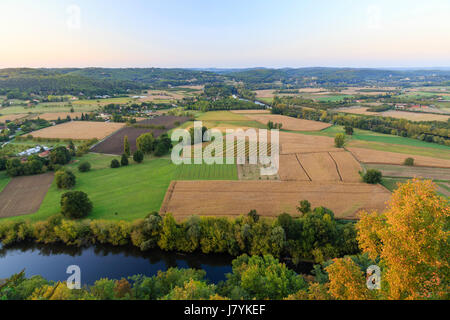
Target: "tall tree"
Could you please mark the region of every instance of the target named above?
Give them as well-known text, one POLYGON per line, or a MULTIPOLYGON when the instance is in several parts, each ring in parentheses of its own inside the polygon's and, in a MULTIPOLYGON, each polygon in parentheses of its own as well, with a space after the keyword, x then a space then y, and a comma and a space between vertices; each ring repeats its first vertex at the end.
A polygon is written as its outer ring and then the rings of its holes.
POLYGON ((124 153, 128 158, 131 155, 129 142, 128 140, 128 136, 125 136, 124 139, 124 153))

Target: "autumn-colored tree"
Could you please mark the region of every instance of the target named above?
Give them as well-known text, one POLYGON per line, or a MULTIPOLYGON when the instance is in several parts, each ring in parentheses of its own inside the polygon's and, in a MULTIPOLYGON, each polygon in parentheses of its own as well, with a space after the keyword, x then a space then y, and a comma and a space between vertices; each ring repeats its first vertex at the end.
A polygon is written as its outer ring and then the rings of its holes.
POLYGON ((364 273, 356 263, 349 257, 338 259, 334 259, 332 264, 325 269, 328 273, 330 279, 328 292, 334 298, 340 300, 365 300, 373 298, 374 296, 367 287, 364 273))
POLYGON ((382 289, 387 299, 399 299, 444 298, 448 296, 449 272, 449 237, 448 224, 450 216, 450 207, 448 201, 436 193, 436 186, 432 181, 415 179, 399 186, 394 193, 386 211, 382 214, 376 213, 363 213, 357 225, 359 245, 363 252, 368 253, 371 259, 380 258, 380 264, 384 267, 381 279, 382 289))
POLYGON ((115 297, 120 299, 122 298, 126 298, 126 297, 131 295, 132 291, 131 290, 131 284, 124 278, 120 279, 122 280, 117 280, 115 283, 114 289, 114 293, 115 297))

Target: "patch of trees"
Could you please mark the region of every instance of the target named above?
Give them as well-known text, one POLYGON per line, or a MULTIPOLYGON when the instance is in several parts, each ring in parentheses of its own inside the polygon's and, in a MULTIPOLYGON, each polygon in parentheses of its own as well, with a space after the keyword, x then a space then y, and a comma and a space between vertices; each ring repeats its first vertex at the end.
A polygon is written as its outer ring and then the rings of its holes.
POLYGON ((49 170, 57 170, 60 166, 68 163, 71 159, 71 153, 65 146, 60 146, 51 151, 48 159, 42 158, 36 155, 31 155, 24 161, 18 158, 13 158, 6 160, 5 168, 7 172, 7 174, 13 177, 17 176, 30 175, 38 174, 43 173, 49 170))
MULTIPOLYGON (((163 134, 159 136, 159 137, 155 139, 152 133, 146 133, 139 136, 136 140, 136 145, 138 150, 145 154, 153 154, 159 157, 166 154, 170 151, 172 147, 172 143, 170 139, 167 134, 163 134)), ((125 144, 124 147, 125 149, 125 144)))
POLYGON ((295 217, 283 213, 275 220, 261 218, 255 213, 235 219, 203 217, 194 216, 183 222, 176 222, 171 213, 162 217, 155 212, 143 219, 132 222, 95 220, 82 222, 61 220, 56 216, 45 221, 33 224, 20 222, 6 222, 0 225, 0 238, 5 245, 19 242, 26 239, 42 243, 63 242, 68 245, 97 244, 125 245, 132 244, 143 251, 158 248, 168 251, 189 252, 200 251, 204 253, 226 253, 236 256, 245 253, 252 255, 272 255, 276 257, 290 257, 295 265, 303 260, 312 260, 322 262, 334 257, 357 253, 356 234, 353 223, 338 222, 330 210, 319 207, 295 217))
POLYGON ((24 97, 29 98, 29 94, 35 94, 40 96, 59 95, 72 95, 79 96, 81 92, 84 97, 93 97, 97 95, 104 95, 127 94, 131 90, 140 90, 145 89, 145 86, 139 83, 131 81, 111 79, 101 79, 77 74, 70 69, 4 69, 0 71, 0 86, 7 94, 11 93, 15 96, 19 92, 22 98, 24 97))
POLYGON ((188 110, 198 110, 204 112, 210 111, 229 110, 246 110, 261 109, 265 109, 265 106, 260 105, 252 102, 228 97, 229 98, 223 98, 216 100, 212 100, 200 99, 194 102, 187 103, 184 107, 188 110))

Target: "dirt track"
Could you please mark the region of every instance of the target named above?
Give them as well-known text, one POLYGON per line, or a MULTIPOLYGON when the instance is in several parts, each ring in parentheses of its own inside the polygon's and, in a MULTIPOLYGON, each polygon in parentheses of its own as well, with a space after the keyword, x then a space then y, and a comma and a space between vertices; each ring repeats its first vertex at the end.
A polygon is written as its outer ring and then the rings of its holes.
POLYGON ((306 199, 310 201, 313 207, 324 206, 332 210, 337 218, 346 219, 357 219, 357 212, 362 209, 369 210, 384 210, 386 201, 390 198, 390 192, 378 185, 371 185, 359 183, 347 183, 333 182, 327 183, 283 181, 174 181, 169 188, 161 209, 161 213, 172 212, 177 220, 182 220, 194 214, 209 216, 219 216, 234 217, 245 214, 254 209, 264 217, 275 217, 284 212, 295 214, 297 205, 300 200, 306 199))
POLYGON ((35 213, 39 208, 53 180, 53 173, 47 173, 39 175, 18 177, 12 179, 0 194, 0 218, 17 216, 35 213))

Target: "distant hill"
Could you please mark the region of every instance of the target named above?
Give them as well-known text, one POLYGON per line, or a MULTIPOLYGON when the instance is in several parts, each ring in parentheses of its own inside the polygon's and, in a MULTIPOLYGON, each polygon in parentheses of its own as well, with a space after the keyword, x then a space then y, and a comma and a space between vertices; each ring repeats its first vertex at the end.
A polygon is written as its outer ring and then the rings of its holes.
POLYGON ((280 69, 262 68, 233 69, 211 68, 204 69, 156 68, 64 68, 34 69, 28 68, 0 69, 0 94, 6 94, 12 92, 27 94, 32 93, 42 95, 78 94, 82 93, 88 96, 122 94, 149 88, 167 88, 171 86, 190 85, 200 85, 212 83, 222 83, 228 80, 242 82, 250 89, 281 88, 290 87, 294 88, 311 86, 324 87, 359 86, 373 85, 384 86, 444 85, 450 85, 450 70, 431 70, 426 68, 419 70, 396 70, 361 68, 330 68, 316 67, 314 68, 284 68, 280 69))

